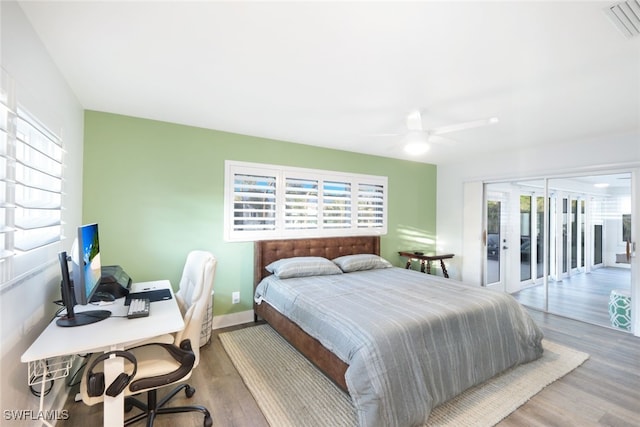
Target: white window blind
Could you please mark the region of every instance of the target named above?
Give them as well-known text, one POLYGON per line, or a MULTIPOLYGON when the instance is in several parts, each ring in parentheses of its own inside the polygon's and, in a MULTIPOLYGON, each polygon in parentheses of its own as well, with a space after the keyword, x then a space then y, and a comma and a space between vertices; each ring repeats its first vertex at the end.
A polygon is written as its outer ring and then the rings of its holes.
POLYGON ((13 169, 14 165, 12 161, 14 154, 12 148, 13 144, 9 145, 9 135, 15 135, 15 113, 10 107, 14 102, 10 88, 9 80, 4 70, 0 70, 1 81, 0 90, 0 171, 1 175, 0 186, 1 195, 0 204, 0 267, 3 273, 1 278, 3 283, 7 278, 7 270, 6 259, 14 253, 11 250, 13 243, 13 229, 10 225, 13 221, 13 202, 14 181, 12 177, 14 174, 13 169))
POLYGON ((323 186, 323 224, 325 228, 351 228, 352 218, 352 203, 351 182, 324 181, 323 186))
POLYGON ((274 230, 276 223, 276 198, 275 177, 261 175, 235 174, 233 178, 234 185, 233 196, 233 231, 274 230))
POLYGON ((62 157, 62 149, 60 139, 41 126, 25 112, 18 110, 17 136, 16 140, 15 177, 15 250, 25 252, 59 241, 61 234, 62 157))
POLYGON ((0 93, 0 177, 2 197, 0 204, 0 283, 5 283, 42 266, 40 258, 34 258, 28 262, 22 262, 19 269, 12 268, 16 259, 36 252, 41 248, 61 240, 62 226, 61 212, 63 163, 62 139, 49 130, 25 110, 18 106, 18 101, 13 93, 11 81, 7 73, 2 69, 2 87, 0 93))
POLYGON ((243 241, 285 237, 318 237, 363 234, 385 234, 387 229, 386 218, 386 205, 387 177, 363 175, 241 162, 227 161, 225 175, 225 239, 231 241, 243 241))
POLYGON ((358 228, 378 228, 384 223, 384 211, 385 189, 382 185, 370 184, 359 184, 358 190, 357 224, 358 228))
POLYGON ((285 229, 295 230, 306 229, 314 229, 318 227, 318 203, 319 185, 317 180, 300 178, 285 178, 285 193, 284 191, 285 202, 284 213, 285 229))

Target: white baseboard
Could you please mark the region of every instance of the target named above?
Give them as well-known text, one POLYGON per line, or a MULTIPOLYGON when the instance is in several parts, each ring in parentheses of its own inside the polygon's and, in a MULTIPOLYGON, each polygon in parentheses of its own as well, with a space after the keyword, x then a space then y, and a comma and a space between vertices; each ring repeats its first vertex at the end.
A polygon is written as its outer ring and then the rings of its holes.
POLYGON ((234 313, 223 315, 217 315, 213 317, 212 322, 212 329, 219 329, 237 325, 247 323, 254 322, 254 314, 253 310, 246 311, 234 313))

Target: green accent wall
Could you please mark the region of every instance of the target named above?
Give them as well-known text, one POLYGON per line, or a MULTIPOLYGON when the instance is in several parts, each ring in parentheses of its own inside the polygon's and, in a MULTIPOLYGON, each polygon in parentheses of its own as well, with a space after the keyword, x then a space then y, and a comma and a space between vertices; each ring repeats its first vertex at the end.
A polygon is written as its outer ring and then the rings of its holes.
POLYGON ((399 160, 242 135, 194 127, 93 111, 85 111, 85 125, 83 174, 83 223, 98 222, 100 230, 102 264, 120 264, 135 281, 170 279, 175 289, 178 285, 186 255, 193 249, 209 250, 219 259, 215 283, 214 315, 252 310, 253 242, 225 242, 223 237, 224 199, 224 161, 231 160, 388 176, 388 234, 381 238, 381 254, 397 266, 405 264, 396 251, 406 249, 434 250, 436 223, 436 165, 399 160), (231 293, 240 290, 241 304, 231 305, 231 293))

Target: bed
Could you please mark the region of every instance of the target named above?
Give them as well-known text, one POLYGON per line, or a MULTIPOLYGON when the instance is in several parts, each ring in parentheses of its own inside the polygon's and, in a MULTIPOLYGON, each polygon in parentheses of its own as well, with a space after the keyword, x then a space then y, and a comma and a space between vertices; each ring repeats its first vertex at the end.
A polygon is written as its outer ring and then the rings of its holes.
POLYGON ((381 244, 378 236, 260 241, 255 243, 254 264, 255 298, 254 305, 255 315, 268 323, 340 387, 351 395, 360 426, 403 426, 424 424, 432 408, 450 399, 464 390, 516 365, 536 359, 542 355, 542 333, 521 306, 509 295, 393 266, 379 257, 381 244), (277 266, 279 260, 308 263, 306 257, 321 257, 331 261, 337 258, 351 262, 359 253, 374 261, 375 267, 335 272, 322 260, 323 272, 287 276, 277 266))

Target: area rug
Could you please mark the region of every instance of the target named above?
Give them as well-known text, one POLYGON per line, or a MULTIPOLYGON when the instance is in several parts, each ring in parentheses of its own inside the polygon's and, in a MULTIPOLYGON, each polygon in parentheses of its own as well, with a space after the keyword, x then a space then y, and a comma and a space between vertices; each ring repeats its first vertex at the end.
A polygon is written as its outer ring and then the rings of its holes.
MULTIPOLYGON (((219 336, 224 348, 271 426, 278 427, 344 426, 352 427, 357 425, 355 412, 349 396, 340 389, 269 326, 265 324, 220 334, 219 336)), ((546 386, 581 365, 590 356, 544 339, 545 355, 536 361, 517 367, 468 390, 459 396, 433 409, 428 421, 428 426, 493 426, 527 401, 546 386)))

